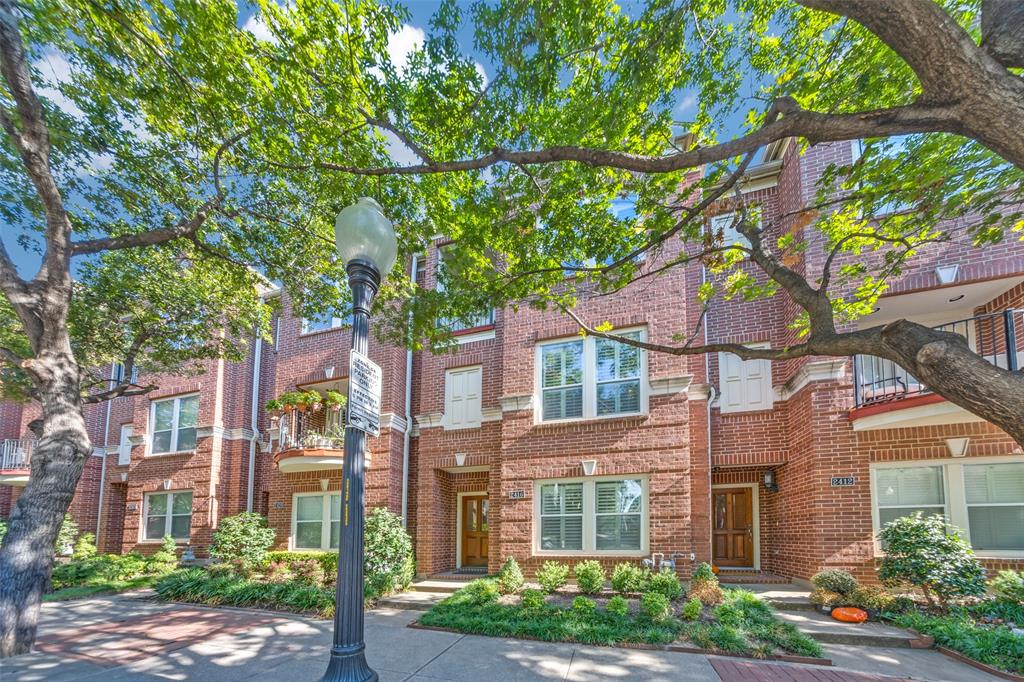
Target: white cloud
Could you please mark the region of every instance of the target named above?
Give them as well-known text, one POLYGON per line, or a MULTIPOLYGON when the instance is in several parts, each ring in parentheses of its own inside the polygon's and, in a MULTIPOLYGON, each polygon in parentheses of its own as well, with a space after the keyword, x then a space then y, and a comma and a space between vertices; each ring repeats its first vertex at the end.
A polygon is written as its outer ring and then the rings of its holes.
POLYGON ((392 132, 388 130, 380 129, 386 141, 386 150, 393 161, 396 165, 405 166, 421 163, 421 159, 392 132))
POLYGON ((680 113, 687 111, 695 105, 697 101, 697 96, 693 94, 689 94, 684 97, 676 107, 676 111, 680 113))
POLYGON ((66 113, 76 118, 84 118, 84 112, 58 89, 59 84, 70 82, 71 78, 72 67, 65 55, 56 50, 47 50, 34 65, 46 80, 48 84, 38 88, 38 93, 47 98, 66 113))
POLYGON ((484 66, 480 63, 476 61, 475 66, 477 71, 480 75, 482 79, 482 87, 486 87, 489 83, 489 79, 484 66))
POLYGON ((248 18, 248 19, 243 25, 242 29, 251 33, 259 40, 271 43, 277 43, 277 39, 270 30, 265 20, 260 12, 256 12, 248 18))
POLYGON ((411 53, 417 49, 422 49, 425 41, 425 32, 420 28, 404 23, 397 32, 389 35, 387 48, 391 62, 400 74, 406 68, 411 53))

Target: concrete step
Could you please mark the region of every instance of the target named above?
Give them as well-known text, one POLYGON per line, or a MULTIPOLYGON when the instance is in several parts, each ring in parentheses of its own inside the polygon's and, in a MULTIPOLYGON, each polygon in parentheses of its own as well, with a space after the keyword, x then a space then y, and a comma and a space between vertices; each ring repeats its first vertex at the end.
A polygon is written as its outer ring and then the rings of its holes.
POLYGON ((470 580, 430 579, 414 581, 409 587, 409 590, 419 592, 447 593, 449 594, 461 589, 469 584, 470 580))
POLYGON ((379 599, 377 603, 377 607, 419 611, 426 611, 450 596, 450 593, 440 592, 408 591, 379 599))
POLYGON ((917 639, 913 634, 898 628, 875 622, 868 622, 857 624, 840 622, 820 612, 808 611, 787 611, 779 610, 776 614, 779 619, 792 624, 804 633, 820 642, 831 644, 844 644, 854 646, 897 648, 911 647, 911 643, 917 639))
POLYGON ((778 610, 791 611, 815 611, 816 607, 809 601, 810 591, 800 586, 792 584, 744 584, 734 586, 752 591, 760 598, 778 610))

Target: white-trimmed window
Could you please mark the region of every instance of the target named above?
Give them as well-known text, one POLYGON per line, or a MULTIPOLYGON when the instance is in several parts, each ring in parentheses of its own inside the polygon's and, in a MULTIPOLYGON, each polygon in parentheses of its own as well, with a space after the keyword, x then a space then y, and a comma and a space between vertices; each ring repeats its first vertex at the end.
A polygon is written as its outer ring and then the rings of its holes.
POLYGON ((876 534, 889 522, 917 511, 927 514, 941 514, 954 526, 960 528, 978 555, 992 557, 1024 557, 1024 464, 1019 457, 985 458, 955 459, 914 463, 883 463, 872 465, 873 524, 876 534))
POLYGON ((293 498, 293 509, 292 548, 298 550, 321 550, 338 549, 340 540, 341 516, 341 493, 296 493, 293 498))
POLYGON ((145 496, 144 505, 144 532, 143 539, 157 541, 161 540, 166 536, 170 536, 177 540, 188 540, 190 535, 193 495, 191 491, 149 493, 145 496))
MULTIPOLYGON (((646 354, 642 349, 610 340, 592 337, 538 343, 536 360, 538 395, 538 421, 546 422, 642 413, 646 411, 646 354)), ((622 336, 638 340, 646 340, 643 328, 616 332, 622 336)))
POLYGON ((301 323, 301 333, 306 335, 314 332, 340 328, 351 325, 352 315, 341 315, 336 311, 332 310, 311 318, 302 318, 301 323))
POLYGON ((535 495, 535 546, 538 554, 580 554, 641 555, 647 552, 648 516, 647 483, 646 478, 621 476, 536 482, 535 495))
POLYGON ((120 428, 120 436, 118 448, 118 465, 125 465, 130 464, 131 460, 132 445, 130 441, 133 434, 133 424, 122 424, 120 428))
MULTIPOLYGON (((719 405, 722 413, 764 410, 772 409, 774 394, 772 383, 771 361, 766 359, 744 360, 732 353, 719 353, 720 394, 719 405)), ((749 344, 753 348, 767 347, 767 344, 749 344)))
POLYGON ((150 448, 150 454, 161 454, 194 450, 196 446, 196 429, 198 417, 199 395, 190 395, 151 401, 150 423, 152 432, 150 448))
POLYGON ((481 402, 482 380, 482 366, 477 366, 446 370, 445 383, 445 410, 444 421, 445 428, 454 429, 479 427, 482 421, 481 402))
MULTIPOLYGON (((709 229, 712 235, 717 235, 720 230, 723 235, 722 245, 727 246, 738 245, 746 247, 750 245, 749 240, 739 232, 738 227, 740 216, 737 212, 730 212, 713 216, 709 221, 709 229)), ((756 225, 760 226, 760 216, 756 213, 750 216, 756 225)))

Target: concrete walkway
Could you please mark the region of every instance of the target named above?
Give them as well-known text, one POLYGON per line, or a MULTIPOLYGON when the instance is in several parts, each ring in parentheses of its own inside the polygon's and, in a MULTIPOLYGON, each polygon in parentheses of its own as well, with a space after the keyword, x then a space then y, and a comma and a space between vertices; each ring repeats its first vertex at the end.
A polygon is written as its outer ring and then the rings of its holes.
MULTIPOLYGON (((126 595, 43 605, 38 651, 0 663, 0 678, 5 682, 48 680, 115 682, 126 680, 277 681, 317 680, 324 671, 329 654, 332 623, 283 614, 235 609, 210 609, 188 605, 162 604, 126 595)), ((407 628, 419 613, 396 609, 377 609, 366 614, 367 659, 383 682, 566 680, 689 680, 713 682, 724 680, 798 680, 804 682, 866 682, 884 675, 942 682, 996 680, 933 651, 874 650, 869 661, 863 651, 846 657, 840 669, 743 661, 699 655, 490 638, 407 628)))

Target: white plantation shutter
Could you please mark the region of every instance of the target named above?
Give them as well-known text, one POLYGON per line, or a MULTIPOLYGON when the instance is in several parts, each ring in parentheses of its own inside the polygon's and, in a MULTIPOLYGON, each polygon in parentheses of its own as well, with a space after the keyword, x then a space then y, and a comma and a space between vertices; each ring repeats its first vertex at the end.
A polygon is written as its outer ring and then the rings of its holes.
POLYGON ((771 360, 743 360, 733 353, 719 353, 719 364, 721 395, 719 402, 722 413, 771 409, 773 402, 771 367, 771 360))
POLYGON ((964 484, 968 514, 969 532, 972 546, 979 550, 1024 550, 1024 463, 964 465, 964 484))
POLYGON ((130 464, 132 448, 130 439, 133 434, 133 424, 124 424, 121 427, 118 451, 118 465, 125 465, 130 464))
POLYGON ((541 550, 580 550, 583 546, 583 483, 556 483, 541 486, 541 550))
POLYGON ((478 427, 481 423, 481 401, 482 367, 473 367, 454 370, 449 370, 446 374, 446 394, 445 417, 447 428, 461 428, 478 427))
POLYGON ((642 545, 642 482, 638 480, 598 481, 595 486, 596 542, 596 550, 640 550, 642 545))
POLYGON ((922 467, 890 468, 879 469, 875 473, 875 499, 878 509, 878 527, 880 531, 887 523, 919 511, 924 515, 945 515, 945 494, 941 466, 926 466, 922 467))

